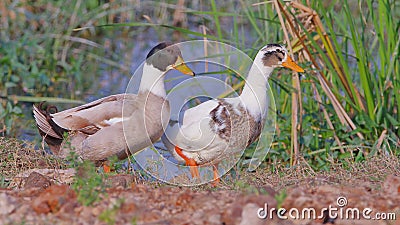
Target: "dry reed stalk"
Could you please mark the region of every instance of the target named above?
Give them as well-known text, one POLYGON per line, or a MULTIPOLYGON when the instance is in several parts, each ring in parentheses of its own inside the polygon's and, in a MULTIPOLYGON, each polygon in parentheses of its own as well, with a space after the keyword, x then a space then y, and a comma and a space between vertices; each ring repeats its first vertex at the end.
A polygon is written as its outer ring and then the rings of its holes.
MULTIPOLYGON (((349 86, 354 85, 353 83, 349 84, 345 78, 342 68, 338 62, 338 58, 333 48, 330 40, 317 13, 311 8, 296 1, 292 1, 284 6, 281 2, 275 0, 277 7, 277 11, 281 12, 287 23, 282 23, 283 28, 294 38, 291 43, 299 54, 301 56, 312 62, 312 68, 315 70, 309 71, 316 76, 323 90, 330 101, 342 125, 346 126, 351 130, 357 129, 355 124, 345 110, 332 89, 332 84, 321 71, 321 66, 324 66, 323 59, 313 55, 309 52, 315 52, 309 42, 306 42, 306 33, 316 32, 317 34, 313 38, 320 43, 322 49, 325 49, 330 59, 334 61, 333 66, 343 84, 346 91, 351 92, 349 86)), ((362 99, 358 90, 354 88, 356 91, 355 95, 352 95, 352 99, 355 104, 362 104, 362 99)), ((330 129, 335 130, 327 112, 324 106, 320 105, 324 113, 324 117, 328 122, 330 129)), ((334 138, 340 148, 342 145, 338 137, 334 132, 334 138)), ((357 131, 357 135, 360 139, 364 139, 363 135, 357 131)), ((312 85, 313 88, 317 94, 316 86, 312 85)), ((339 148, 343 151, 345 149, 339 148)))

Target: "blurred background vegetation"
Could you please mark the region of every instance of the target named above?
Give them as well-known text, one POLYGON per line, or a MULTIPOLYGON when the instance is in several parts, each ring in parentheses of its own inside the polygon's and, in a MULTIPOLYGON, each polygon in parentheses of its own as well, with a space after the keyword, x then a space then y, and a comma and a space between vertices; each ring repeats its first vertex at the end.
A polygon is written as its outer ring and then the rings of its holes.
MULTIPOLYGON (((29 140, 39 139, 31 113, 32 103, 46 100, 65 108, 111 94, 123 92, 130 77, 130 71, 134 70, 144 58, 149 48, 160 41, 178 41, 204 39, 221 41, 239 48, 252 57, 267 43, 284 43, 306 71, 301 77, 297 75, 288 76, 289 72, 283 70, 275 73, 270 82, 274 93, 277 110, 277 133, 265 162, 295 164, 301 161, 308 162, 313 169, 329 169, 331 163, 360 161, 377 154, 398 156, 400 152, 400 109, 400 49, 400 1, 392 0, 365 1, 359 0, 313 0, 286 2, 274 0, 265 2, 237 0, 224 1, 182 0, 141 1, 137 0, 84 0, 54 1, 2 0, 0 7, 0 135, 29 140)), ((250 148, 243 159, 252 154, 250 148)))

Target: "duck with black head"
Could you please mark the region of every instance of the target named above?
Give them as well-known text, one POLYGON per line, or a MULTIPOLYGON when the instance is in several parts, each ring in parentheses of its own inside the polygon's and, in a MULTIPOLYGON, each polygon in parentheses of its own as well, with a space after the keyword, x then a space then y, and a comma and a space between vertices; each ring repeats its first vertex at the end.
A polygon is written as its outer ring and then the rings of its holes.
POLYGON ((33 107, 33 111, 39 132, 53 153, 62 157, 68 156, 71 149, 75 151, 81 158, 98 162, 104 161, 109 157, 115 155, 120 159, 126 158, 130 154, 137 152, 157 141, 163 133, 163 129, 168 121, 169 109, 164 83, 164 75, 170 70, 175 69, 185 74, 193 76, 194 72, 184 63, 180 49, 175 45, 168 43, 160 43, 149 51, 144 64, 138 94, 120 94, 108 96, 86 104, 59 112, 51 113, 52 106, 45 109, 43 103, 33 107), (68 139, 64 138, 66 132, 68 139))

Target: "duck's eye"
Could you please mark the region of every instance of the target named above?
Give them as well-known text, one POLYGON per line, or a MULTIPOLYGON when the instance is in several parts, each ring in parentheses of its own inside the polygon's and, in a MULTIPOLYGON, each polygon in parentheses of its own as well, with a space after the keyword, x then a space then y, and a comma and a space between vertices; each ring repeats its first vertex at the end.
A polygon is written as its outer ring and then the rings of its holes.
POLYGON ((280 54, 279 54, 274 55, 278 58, 279 63, 282 63, 283 61, 283 56, 282 58, 280 54))

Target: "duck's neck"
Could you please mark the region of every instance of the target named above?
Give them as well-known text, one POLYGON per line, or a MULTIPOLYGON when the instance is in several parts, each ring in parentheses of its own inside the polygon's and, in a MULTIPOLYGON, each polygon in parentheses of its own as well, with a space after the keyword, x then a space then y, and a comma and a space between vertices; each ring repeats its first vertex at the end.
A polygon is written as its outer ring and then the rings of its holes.
POLYGON ((246 79, 246 83, 240 96, 241 100, 244 104, 249 113, 257 117, 261 115, 265 115, 267 104, 267 85, 268 79, 274 68, 270 67, 260 66, 258 67, 256 63, 253 64, 246 79))
POLYGON ((143 72, 140 84, 139 91, 140 92, 150 92, 154 94, 163 98, 166 98, 166 93, 164 83, 164 75, 166 72, 161 71, 151 65, 145 64, 143 68, 143 72))

